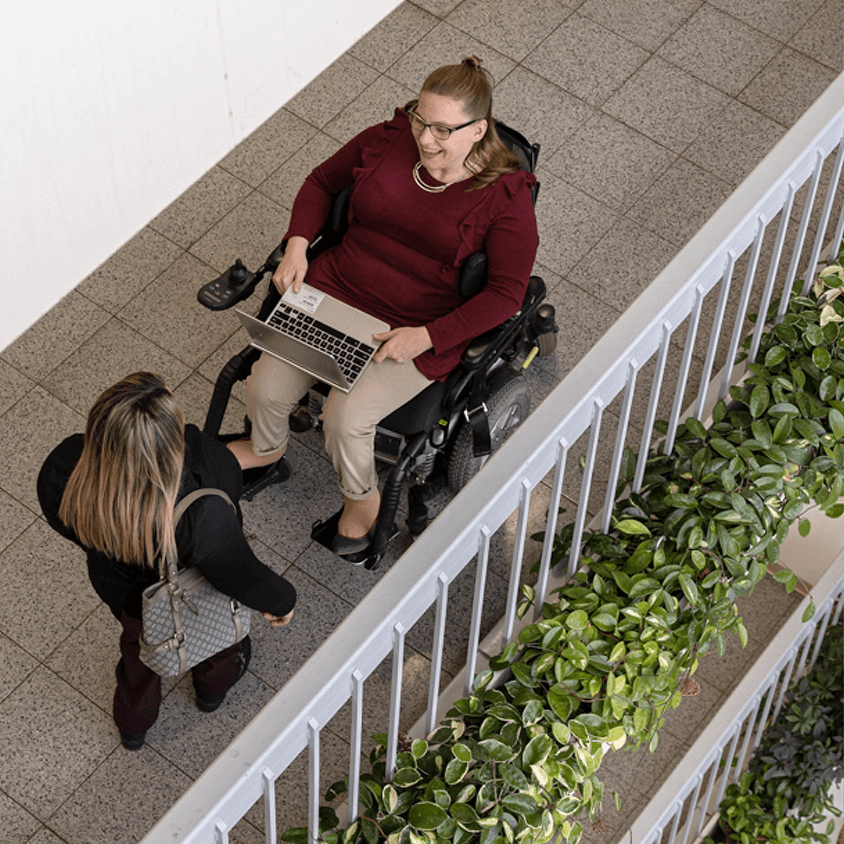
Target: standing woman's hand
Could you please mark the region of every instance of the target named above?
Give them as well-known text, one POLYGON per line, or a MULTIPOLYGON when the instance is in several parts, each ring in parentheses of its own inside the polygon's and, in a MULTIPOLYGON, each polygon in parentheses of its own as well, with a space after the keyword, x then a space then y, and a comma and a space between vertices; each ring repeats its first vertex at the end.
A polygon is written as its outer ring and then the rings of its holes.
POLYGON ((282 296, 289 287, 293 286, 293 292, 298 293, 302 286, 308 267, 306 252, 309 244, 306 238, 298 236, 292 236, 287 242, 283 257, 271 279, 282 296))
POLYGON ((287 614, 280 617, 272 615, 271 613, 263 612, 262 616, 269 621, 272 627, 278 627, 287 625, 291 621, 294 614, 294 610, 292 610, 287 614))

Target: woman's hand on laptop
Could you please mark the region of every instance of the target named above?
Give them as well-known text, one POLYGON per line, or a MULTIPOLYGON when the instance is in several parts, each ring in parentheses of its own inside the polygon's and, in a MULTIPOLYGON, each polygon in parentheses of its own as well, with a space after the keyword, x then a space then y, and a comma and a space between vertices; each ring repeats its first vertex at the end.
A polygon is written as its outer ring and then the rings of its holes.
POLYGON ((293 286, 293 292, 298 293, 302 286, 308 267, 306 252, 309 244, 306 238, 298 236, 292 236, 287 242, 283 258, 272 277, 272 280, 279 292, 283 295, 289 287, 293 286))
POLYGON ((414 358, 433 346, 427 327, 422 326, 413 328, 409 327, 401 327, 385 332, 373 335, 374 340, 383 342, 373 357, 373 361, 377 363, 389 358, 401 363, 414 358))

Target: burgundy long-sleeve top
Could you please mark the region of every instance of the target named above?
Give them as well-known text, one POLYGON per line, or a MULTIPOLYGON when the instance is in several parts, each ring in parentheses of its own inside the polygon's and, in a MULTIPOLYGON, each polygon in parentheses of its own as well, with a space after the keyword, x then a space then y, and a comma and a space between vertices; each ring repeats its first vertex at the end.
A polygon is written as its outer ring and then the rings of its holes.
MULTIPOLYGON (((398 109, 391 121, 364 130, 309 175, 295 199, 290 225, 285 237, 301 236, 313 242, 327 216, 332 196, 354 182, 349 211, 349 227, 340 244, 318 256, 309 266, 306 282, 390 324, 391 328, 426 326, 434 346, 413 361, 423 376, 442 381, 456 365, 469 341, 504 321, 521 307, 538 245, 537 227, 530 192, 536 178, 522 171, 499 177, 491 186, 467 191, 473 180, 459 182, 438 193, 428 193, 415 184, 411 171, 420 158, 406 114, 398 109), (482 249, 488 254, 489 274, 484 290, 464 303, 458 293, 460 265, 469 255, 482 249)), ((441 184, 422 167, 420 175, 429 186, 441 184)))

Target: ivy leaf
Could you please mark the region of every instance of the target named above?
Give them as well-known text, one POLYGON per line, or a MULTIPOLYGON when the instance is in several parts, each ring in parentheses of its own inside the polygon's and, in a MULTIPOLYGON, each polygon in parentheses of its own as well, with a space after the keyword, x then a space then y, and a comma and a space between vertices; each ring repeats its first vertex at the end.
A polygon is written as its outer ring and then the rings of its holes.
POLYGON ((767 387, 763 384, 759 384, 752 390, 749 403, 750 412, 754 419, 758 419, 764 412, 770 402, 770 393, 767 387))
POLYGON ((704 441, 707 439, 707 431, 700 421, 693 417, 690 417, 685 420, 686 429, 695 437, 704 441))
POLYGON ((404 768, 396 772, 393 781, 396 786, 402 788, 406 788, 416 784, 421 780, 422 776, 420 772, 414 768, 404 768))
POLYGON ((582 610, 578 610, 569 614, 566 619, 566 624, 570 629, 581 632, 589 626, 589 618, 586 612, 582 610))
POLYGON ((555 720, 551 725, 553 734, 558 743, 565 746, 568 745, 571 739, 571 729, 563 723, 555 720))
POLYGON ((663 504, 668 507, 686 509, 694 509, 698 504, 697 499, 690 495, 682 493, 675 493, 664 496, 663 500, 663 504))
MULTIPOLYGON (((723 438, 715 437, 710 442, 711 446, 720 454, 723 456, 731 459, 737 456, 736 447, 723 438)), ((795 413, 798 411, 795 407, 795 413)))
POLYGON ((638 521, 633 519, 622 519, 615 526, 620 532, 630 535, 640 535, 651 536, 651 532, 645 525, 638 521))
POLYGON ((832 360, 830 353, 825 347, 818 346, 813 349, 812 356, 813 363, 821 370, 823 371, 829 368, 832 360))
POLYGON ((704 536, 703 529, 697 525, 692 528, 687 541, 687 547, 690 549, 694 549, 698 548, 703 544, 704 536))
POLYGON ((412 806, 408 814, 408 824, 418 830, 434 830, 438 827, 446 820, 447 816, 446 812, 440 807, 434 803, 430 802, 419 802, 412 806))
POLYGON ((797 585, 798 580, 796 574, 789 569, 783 569, 774 573, 773 576, 774 580, 785 585, 787 592, 792 592, 797 585))
POLYGON ((803 614, 802 619, 803 623, 809 621, 815 615, 816 609, 814 602, 810 602, 803 614))
POLYGON ((456 743, 452 748, 452 753, 455 758, 461 761, 468 763, 472 761, 472 754, 470 748, 466 745, 462 743, 456 743))
POLYGON ((530 787, 530 782, 521 769, 514 765, 505 763, 500 766, 498 770, 501 776, 510 787, 520 791, 527 791, 530 787))
POLYGON ((397 790, 393 785, 388 783, 384 787, 382 793, 385 810, 389 814, 395 811, 399 797, 397 790))
POLYGON ((525 766, 540 764, 543 760, 544 761, 552 749, 552 740, 548 735, 543 734, 537 736, 530 741, 525 748, 522 755, 525 766))
POLYGON ((804 518, 799 520, 798 525, 798 530, 801 537, 805 537, 809 535, 811 528, 811 523, 809 519, 804 518))
POLYGON ((839 440, 844 439, 844 414, 836 408, 831 408, 828 417, 831 428, 834 437, 839 440))
POLYGON ((496 739, 489 738, 478 743, 476 755, 481 761, 504 762, 510 761, 514 757, 515 752, 512 748, 496 739))
POLYGON ((690 605, 697 606, 700 600, 697 588, 691 577, 685 573, 681 573, 678 579, 684 594, 690 605))
POLYGON ((465 775, 469 767, 467 763, 457 759, 452 759, 447 763, 443 777, 444 780, 447 785, 453 785, 459 782, 465 775))
POLYGON ((563 721, 567 721, 572 711, 574 705, 574 701, 570 692, 566 687, 559 685, 554 685, 548 691, 547 696, 548 702, 555 714, 563 721))
POLYGON ((523 685, 529 687, 533 687, 537 684, 530 672, 530 669, 520 662, 516 662, 511 666, 511 670, 518 681, 523 685))
POLYGON ((754 436, 762 445, 767 451, 773 444, 772 432, 768 423, 764 420, 754 420, 751 424, 751 429, 754 436))
MULTIPOLYGON (((772 369, 779 365, 787 356, 787 352, 786 348, 780 345, 776 345, 769 349, 765 356, 764 363, 765 367, 772 369)), ((787 328, 790 326, 778 326, 775 328, 787 328)), ((779 334, 783 332, 776 332, 779 334)))
POLYGON ((843 317, 837 313, 831 304, 827 304, 822 308, 819 323, 821 327, 823 327, 830 323, 839 323, 844 322, 844 317, 843 317))
POLYGON ((617 619, 609 613, 603 612, 599 612, 594 615, 591 620, 594 625, 603 632, 610 632, 614 631, 617 625, 617 619))
POLYGON ((627 735, 623 726, 615 726, 610 728, 606 740, 613 748, 614 750, 618 750, 626 744, 627 735))
POLYGON ((537 811, 539 807, 534 799, 528 794, 511 794, 506 796, 500 801, 503 808, 521 815, 531 814, 537 811))
MULTIPOLYGON (((544 711, 542 702, 538 700, 530 700, 524 709, 522 715, 522 723, 527 726, 533 725, 541 720, 544 711)), ((552 661, 555 656, 551 653, 552 661)))

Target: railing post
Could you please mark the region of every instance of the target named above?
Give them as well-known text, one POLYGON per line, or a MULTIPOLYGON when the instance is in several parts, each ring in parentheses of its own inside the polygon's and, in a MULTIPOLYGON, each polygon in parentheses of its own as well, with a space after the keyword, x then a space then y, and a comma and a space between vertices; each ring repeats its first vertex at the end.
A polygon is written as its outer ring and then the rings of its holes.
POLYGON ((520 494, 519 513, 516 532, 514 539, 514 547, 507 598, 502 645, 506 645, 512 638, 516 617, 519 594, 519 587, 525 542, 528 524, 531 487, 529 480, 522 480, 520 487, 520 494))
POLYGON ((386 765, 386 777, 388 781, 392 781, 396 768, 401 702, 401 696, 403 673, 405 629, 401 623, 395 623, 393 630, 393 650, 391 688, 386 765))
POLYGON ((308 779, 309 785, 308 814, 308 834, 309 844, 317 844, 319 837, 320 776, 320 726, 316 719, 312 718, 308 721, 309 773, 308 779))
POLYGON ((568 568, 569 575, 574 575, 580 556, 580 547, 588 510, 589 496, 594 475, 597 449, 599 439, 604 403, 602 399, 596 397, 593 402, 593 407, 587 451, 584 469, 579 502, 570 552, 568 568))
POLYGON ((348 819, 349 825, 355 820, 358 814, 360 787, 360 757, 362 745, 362 736, 363 690, 364 678, 360 671, 356 669, 352 672, 351 681, 352 689, 351 693, 352 711, 349 782, 348 799, 348 819))
POLYGON ((436 728, 440 682, 440 675, 445 638, 448 595, 448 578, 444 573, 440 573, 437 580, 438 593, 437 598, 434 628, 434 637, 432 645, 432 654, 426 723, 426 736, 436 728))
POLYGON ((546 599, 552 556, 556 539, 556 528, 562 492, 568 448, 568 441, 562 437, 557 444, 555 468, 548 514, 540 561, 540 566, 536 589, 534 615, 536 620, 542 615, 542 607, 546 599))
POLYGON ((479 533, 476 577, 468 646, 464 688, 465 696, 469 696, 473 691, 480 637, 480 631, 489 552, 490 534, 489 528, 484 524, 479 533))

